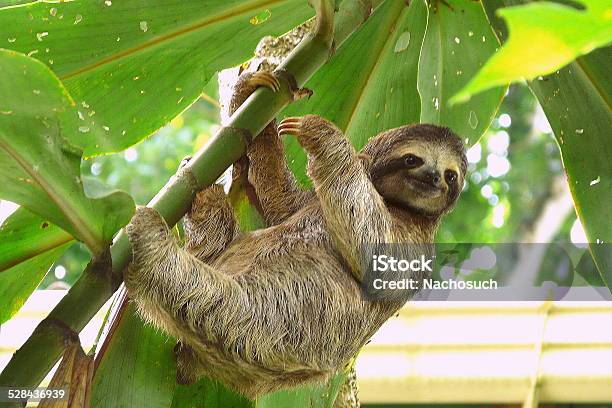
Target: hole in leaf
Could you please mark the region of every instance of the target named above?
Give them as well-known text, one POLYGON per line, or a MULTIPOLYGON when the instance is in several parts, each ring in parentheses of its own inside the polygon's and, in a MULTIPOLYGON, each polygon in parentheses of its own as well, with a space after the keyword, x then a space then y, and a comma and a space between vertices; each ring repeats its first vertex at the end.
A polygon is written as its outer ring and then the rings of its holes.
POLYGON ((271 16, 271 10, 267 9, 254 16, 249 20, 250 24, 255 25, 261 24, 267 21, 271 16))

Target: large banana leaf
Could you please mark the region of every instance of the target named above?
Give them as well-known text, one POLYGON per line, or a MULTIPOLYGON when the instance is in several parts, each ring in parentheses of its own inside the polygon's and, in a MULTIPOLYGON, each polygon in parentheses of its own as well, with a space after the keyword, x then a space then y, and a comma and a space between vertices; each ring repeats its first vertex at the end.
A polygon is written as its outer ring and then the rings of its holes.
MULTIPOLYGON (((585 230, 595 262, 603 279, 608 287, 612 287, 612 256, 607 246, 612 239, 612 216, 609 204, 612 200, 612 169, 610 139, 610 131, 612 127, 612 111, 610 103, 612 92, 612 81, 607 68, 612 55, 612 48, 608 47, 579 58, 555 73, 529 82, 529 86, 542 106, 550 123, 561 151, 561 155, 578 216, 585 230)), ((525 3, 521 0, 488 0, 485 5, 493 23, 500 34, 507 35, 507 31, 502 21, 494 17, 495 10, 503 6, 508 6, 525 3)), ((572 29, 564 26, 556 28, 559 30, 572 29)))
POLYGON ((80 175, 80 152, 68 143, 65 138, 69 135, 79 134, 77 127, 71 124, 71 118, 76 117, 74 103, 58 79, 45 65, 36 60, 11 51, 0 50, 0 77, 4 78, 0 83, 0 197, 15 202, 59 226, 84 243, 97 255, 110 243, 114 233, 129 221, 134 209, 133 201, 126 193, 118 192, 103 195, 95 192, 89 196, 85 193, 80 175))
POLYGON ((320 383, 310 384, 294 389, 274 393, 266 395, 257 400, 256 408, 293 408, 297 407, 320 408, 329 408, 333 407, 340 388, 347 377, 344 373, 339 373, 327 383, 323 384, 320 383))
POLYGON ((0 228, 0 324, 6 321, 16 313, 39 284, 46 273, 52 265, 74 240, 71 236, 56 226, 33 214, 21 207, 6 220, 0 228))
POLYGON ((610 107, 610 99, 612 95, 612 84, 609 73, 604 70, 612 58, 612 48, 608 47, 580 58, 557 73, 529 83, 530 87, 540 102, 554 132, 558 143, 577 214, 585 230, 595 262, 607 286, 612 289, 612 255, 608 245, 612 240, 612 212, 609 204, 612 200, 612 147, 610 147, 610 137, 612 126, 612 111, 610 107))
POLYGON ((255 408, 255 403, 242 396, 233 392, 225 387, 221 384, 207 379, 201 379, 195 384, 186 386, 178 385, 175 390, 172 402, 171 408, 220 408, 224 407, 239 408, 255 408))
POLYGON ((461 89, 498 48, 499 42, 490 26, 481 2, 465 0, 448 0, 448 2, 436 1, 430 3, 426 34, 422 45, 419 63, 419 73, 418 86, 422 101, 421 122, 441 124, 451 128, 471 145, 478 141, 493 119, 502 100, 505 91, 505 87, 489 90, 473 98, 469 102, 459 105, 450 105, 450 98, 461 89))
POLYGON ((71 235, 40 217, 33 214, 21 206, 8 218, 4 222, 0 227, 0 273, 4 272, 17 265, 18 265, 46 252, 52 250, 74 240, 71 235))
POLYGON ((519 6, 499 9, 496 13, 505 19, 511 33, 503 47, 490 59, 464 89, 456 96, 456 100, 466 100, 473 94, 496 85, 501 85, 524 79, 533 79, 541 75, 549 74, 566 65, 577 57, 588 53, 597 47, 608 45, 612 40, 612 3, 598 0, 577 0, 586 8, 580 9, 551 2, 531 3, 519 6))
POLYGON ((145 326, 135 314, 134 306, 124 302, 118 311, 124 318, 115 320, 111 325, 109 334, 114 341, 106 343, 96 358, 96 368, 92 384, 91 408, 101 407, 128 408, 136 407, 159 408, 167 408, 171 406, 173 390, 176 384, 175 380, 173 356, 171 352, 174 342, 165 335, 149 326, 145 326))
POLYGON ((208 80, 219 69, 237 64, 248 58, 260 38, 269 34, 280 34, 311 16, 313 12, 304 0, 201 0, 195 1, 151 0, 144 6, 140 0, 98 0, 86 1, 78 0, 70 2, 39 2, 0 10, 0 46, 25 53, 47 64, 62 80, 78 104, 80 115, 70 118, 72 126, 84 131, 66 135, 72 143, 83 148, 86 156, 117 151, 134 144, 158 129, 196 100, 208 80))

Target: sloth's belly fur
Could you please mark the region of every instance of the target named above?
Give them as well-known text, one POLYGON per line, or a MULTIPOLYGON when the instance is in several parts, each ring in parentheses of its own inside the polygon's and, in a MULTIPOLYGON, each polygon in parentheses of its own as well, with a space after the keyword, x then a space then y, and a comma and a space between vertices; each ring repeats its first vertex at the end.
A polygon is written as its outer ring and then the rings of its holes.
POLYGON ((324 379, 348 362, 369 339, 386 319, 399 308, 402 304, 377 303, 363 299, 360 287, 335 250, 333 244, 323 237, 329 236, 320 222, 301 217, 281 225, 239 236, 210 266, 233 277, 243 290, 235 301, 241 303, 241 315, 233 315, 212 324, 221 324, 228 328, 224 336, 216 338, 195 337, 183 340, 192 350, 196 358, 195 377, 206 375, 217 379, 250 396, 317 379, 324 379))

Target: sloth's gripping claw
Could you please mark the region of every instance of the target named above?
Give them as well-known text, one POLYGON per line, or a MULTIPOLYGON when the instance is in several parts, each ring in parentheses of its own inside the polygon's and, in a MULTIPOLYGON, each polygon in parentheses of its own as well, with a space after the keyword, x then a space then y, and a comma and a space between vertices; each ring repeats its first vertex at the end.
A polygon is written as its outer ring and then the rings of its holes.
POLYGON ((264 71, 259 71, 255 73, 249 79, 249 85, 250 85, 256 88, 262 86, 268 88, 274 92, 278 92, 281 86, 277 77, 272 73, 264 71))
POLYGON ((269 89, 273 92, 279 91, 281 87, 279 80, 276 74, 264 71, 243 73, 234 87, 234 94, 228 107, 228 114, 231 115, 243 104, 250 95, 260 87, 264 87, 269 89))
POLYGON ((281 136, 289 135, 290 134, 295 136, 299 139, 301 135, 302 131, 303 117, 287 117, 282 120, 278 126, 278 134, 281 136))
POLYGON ((288 117, 282 120, 278 127, 278 131, 279 135, 285 135, 290 134, 295 136, 302 147, 306 149, 309 153, 315 153, 321 149, 325 150, 324 145, 334 141, 342 143, 342 140, 345 140, 341 132, 337 127, 327 120, 317 115, 310 114, 300 117, 288 117))

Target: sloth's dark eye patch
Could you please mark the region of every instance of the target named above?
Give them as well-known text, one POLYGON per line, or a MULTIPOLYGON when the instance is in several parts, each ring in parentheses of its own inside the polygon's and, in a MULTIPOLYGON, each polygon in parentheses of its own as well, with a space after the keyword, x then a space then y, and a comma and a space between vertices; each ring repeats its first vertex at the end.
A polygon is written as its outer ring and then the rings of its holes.
POLYGON ((446 170, 445 173, 445 178, 448 184, 453 183, 457 180, 457 173, 454 171, 450 170, 446 170))
POLYGON ((411 168, 415 168, 423 164, 423 160, 419 157, 415 155, 411 154, 409 154, 404 157, 404 160, 406 167, 411 168))

